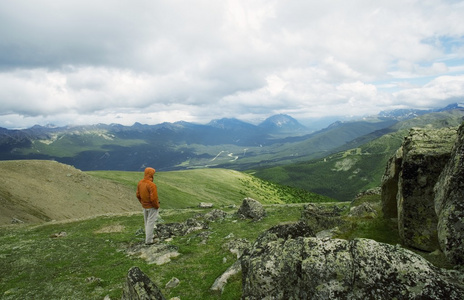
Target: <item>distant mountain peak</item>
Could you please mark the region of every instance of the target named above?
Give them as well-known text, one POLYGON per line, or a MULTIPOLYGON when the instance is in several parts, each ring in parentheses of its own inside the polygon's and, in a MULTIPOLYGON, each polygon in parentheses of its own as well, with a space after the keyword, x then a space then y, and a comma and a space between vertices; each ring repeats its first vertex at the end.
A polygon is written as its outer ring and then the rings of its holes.
POLYGON ((278 114, 270 117, 265 120, 260 124, 259 123, 259 127, 272 131, 305 131, 306 127, 299 123, 297 120, 290 116, 285 114, 278 114))
POLYGON ((255 127, 255 126, 249 123, 239 120, 235 118, 224 118, 220 119, 216 119, 211 121, 206 125, 216 128, 225 129, 248 128, 255 127))

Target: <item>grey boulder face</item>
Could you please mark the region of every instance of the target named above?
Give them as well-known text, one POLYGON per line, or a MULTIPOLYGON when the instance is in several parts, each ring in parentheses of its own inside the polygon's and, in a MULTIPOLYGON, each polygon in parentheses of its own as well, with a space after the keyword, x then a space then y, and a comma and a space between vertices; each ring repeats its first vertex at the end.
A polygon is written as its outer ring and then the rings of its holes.
POLYGON ((289 230, 290 234, 276 234, 276 229, 271 229, 259 237, 253 246, 242 255, 242 299, 395 299, 463 299, 464 295, 463 287, 451 281, 449 275, 438 269, 421 257, 408 250, 366 239, 358 239, 350 241, 338 239, 322 239, 305 236, 296 236, 297 230, 289 230))
POLYGON ((443 128, 435 130, 425 129, 411 129, 409 133, 405 138, 401 147, 388 163, 385 173, 382 179, 382 207, 385 218, 398 218, 398 229, 403 245, 426 251, 433 251, 439 248, 437 228, 438 220, 435 210, 434 197, 435 199, 434 187, 437 182, 441 172, 448 161, 457 135, 456 128, 443 128))
POLYGON ((450 159, 440 176, 435 188, 435 209, 439 219, 438 226, 438 238, 441 248, 445 255, 452 264, 464 265, 464 124, 459 129, 456 143, 452 151, 450 159))
POLYGON ((132 267, 129 271, 126 279, 126 283, 123 290, 122 300, 166 300, 158 287, 137 267, 132 267))
POLYGON ((265 217, 266 213, 261 203, 254 199, 250 198, 246 198, 244 199, 243 199, 242 203, 237 212, 237 215, 241 218, 248 219, 253 219, 254 221, 258 221, 265 217))

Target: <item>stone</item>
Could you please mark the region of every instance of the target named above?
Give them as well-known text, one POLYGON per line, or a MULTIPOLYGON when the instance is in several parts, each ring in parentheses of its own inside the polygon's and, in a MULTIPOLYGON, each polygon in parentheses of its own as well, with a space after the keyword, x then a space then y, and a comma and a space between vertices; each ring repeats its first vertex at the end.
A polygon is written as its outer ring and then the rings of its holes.
POLYGON ((251 198, 244 198, 241 205, 238 210, 237 214, 240 218, 247 219, 253 219, 254 221, 258 221, 262 219, 262 218, 266 216, 266 213, 261 203, 251 198))
POLYGON ((11 223, 14 224, 22 224, 25 222, 17 218, 13 217, 11 220, 11 223))
POLYGON ((158 287, 150 280, 146 274, 141 271, 138 267, 132 267, 128 272, 125 285, 123 289, 123 294, 121 299, 124 300, 166 300, 158 287))
POLYGON ((213 284, 210 289, 212 291, 218 291, 222 292, 224 288, 227 283, 227 280, 231 277, 237 274, 241 271, 241 264, 240 260, 238 260, 228 268, 222 275, 217 278, 213 284))
POLYGON ((63 231, 61 232, 52 234, 52 235, 49 236, 52 238, 57 238, 66 237, 67 235, 67 233, 63 231))
POLYGON ((335 206, 329 208, 329 207, 318 206, 314 204, 306 204, 303 208, 300 219, 303 222, 314 232, 318 232, 330 229, 336 227, 340 227, 344 222, 340 217, 342 212, 335 206))
POLYGON ((218 209, 215 209, 205 214, 204 217, 206 220, 211 221, 222 220, 226 218, 227 214, 227 213, 223 211, 218 209))
POLYGON ((434 200, 435 196, 433 189, 443 168, 446 164, 450 157, 451 150, 457 135, 456 128, 443 128, 438 130, 422 129, 411 129, 408 136, 406 136, 403 145, 403 156, 401 170, 399 176, 398 201, 398 222, 399 234, 403 244, 407 246, 430 252, 439 248, 437 227, 438 223, 438 219, 435 210, 434 200))
POLYGON ((357 206, 351 208, 350 211, 349 215, 351 216, 358 217, 375 217, 377 216, 377 212, 373 206, 369 203, 367 202, 365 202, 357 206))
POLYGON ((302 236, 283 239, 270 232, 265 232, 257 240, 251 248, 245 251, 241 258, 242 274, 242 299, 398 299, 462 299, 464 295, 463 283, 456 283, 450 274, 436 268, 420 256, 406 249, 366 239, 357 239, 349 241, 340 239, 323 239, 302 236))
POLYGON ((229 251, 234 254, 235 254, 237 258, 240 258, 244 251, 246 249, 250 247, 250 243, 249 241, 245 239, 240 238, 238 239, 231 240, 225 243, 222 248, 229 251))
POLYGON ((209 228, 206 222, 201 222, 192 218, 188 218, 185 222, 178 223, 174 223, 158 224, 154 234, 161 239, 167 239, 176 236, 184 236, 192 232, 209 228))
POLYGON ((381 181, 381 194, 382 210, 384 218, 397 218, 398 216, 397 200, 398 190, 399 175, 401 168, 403 153, 403 149, 404 148, 400 147, 387 163, 386 169, 381 181))
POLYGON ((213 207, 213 203, 209 203, 201 202, 198 207, 201 208, 211 208, 213 207))
POLYGON ((165 288, 168 289, 176 287, 179 285, 180 281, 178 278, 173 277, 166 285, 165 288))
POLYGON ((460 265, 464 265, 464 124, 459 128, 456 142, 452 150, 450 159, 443 170, 434 188, 435 196, 435 210, 439 220, 437 228, 440 247, 443 252, 449 261, 454 264, 460 265))
POLYGON ((149 264, 163 265, 170 262, 172 257, 176 257, 180 255, 177 247, 173 245, 163 244, 155 244, 148 246, 142 245, 138 244, 140 245, 135 245, 127 249, 127 254, 131 256, 135 256, 140 258, 144 260, 149 264))
POLYGON ((442 170, 451 156, 451 150, 454 144, 457 134, 456 128, 427 129, 413 127, 405 138, 399 151, 390 159, 382 181, 382 209, 385 217, 392 218, 397 217, 399 235, 403 245, 421 250, 430 252, 439 248, 437 227, 438 221, 434 201, 435 196, 434 187, 442 170))

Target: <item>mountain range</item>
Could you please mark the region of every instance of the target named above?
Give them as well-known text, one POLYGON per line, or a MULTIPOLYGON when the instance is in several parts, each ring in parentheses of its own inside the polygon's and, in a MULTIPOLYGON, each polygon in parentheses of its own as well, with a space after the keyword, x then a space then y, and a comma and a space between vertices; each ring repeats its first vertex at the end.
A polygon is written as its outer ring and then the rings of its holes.
MULTIPOLYGON (((34 159, 53 160, 73 166, 83 171, 102 170, 141 171, 147 166, 155 167, 159 171, 166 171, 199 168, 223 168, 247 171, 268 180, 305 189, 342 200, 352 197, 356 191, 374 186, 384 165, 380 165, 399 145, 406 130, 414 126, 456 126, 460 124, 464 115, 463 104, 453 104, 441 109, 433 110, 395 110, 355 120, 335 122, 323 129, 312 132, 291 116, 281 114, 270 117, 257 125, 252 124, 232 118, 213 120, 207 124, 196 124, 183 121, 153 125, 136 123, 131 126, 125 126, 118 124, 105 124, 57 127, 51 126, 36 126, 21 130, 0 129, 0 160, 11 160, 34 159), (323 171, 324 167, 318 162, 322 159, 328 160, 355 148, 354 153, 363 153, 364 146, 384 154, 382 158, 371 162, 373 173, 366 173, 362 180, 347 185, 356 189, 344 194, 334 190, 337 185, 343 184, 343 180, 338 177, 336 185, 329 183, 333 180, 327 177, 331 170, 323 171), (374 148, 371 143, 377 143, 374 148)), ((355 161, 365 161, 367 156, 360 155, 355 161)))

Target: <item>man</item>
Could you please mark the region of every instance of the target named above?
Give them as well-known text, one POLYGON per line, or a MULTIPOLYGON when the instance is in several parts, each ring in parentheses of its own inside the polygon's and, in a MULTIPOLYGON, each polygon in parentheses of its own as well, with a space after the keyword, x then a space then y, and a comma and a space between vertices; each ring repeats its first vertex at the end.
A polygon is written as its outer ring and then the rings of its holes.
POLYGON ((144 178, 140 180, 137 186, 136 196, 141 204, 143 208, 144 215, 145 235, 146 235, 145 242, 146 245, 150 245, 153 244, 154 234, 154 229, 155 223, 158 217, 158 210, 160 206, 158 197, 157 188, 156 184, 152 181, 155 173, 156 172, 154 168, 147 167, 144 172, 144 178))

